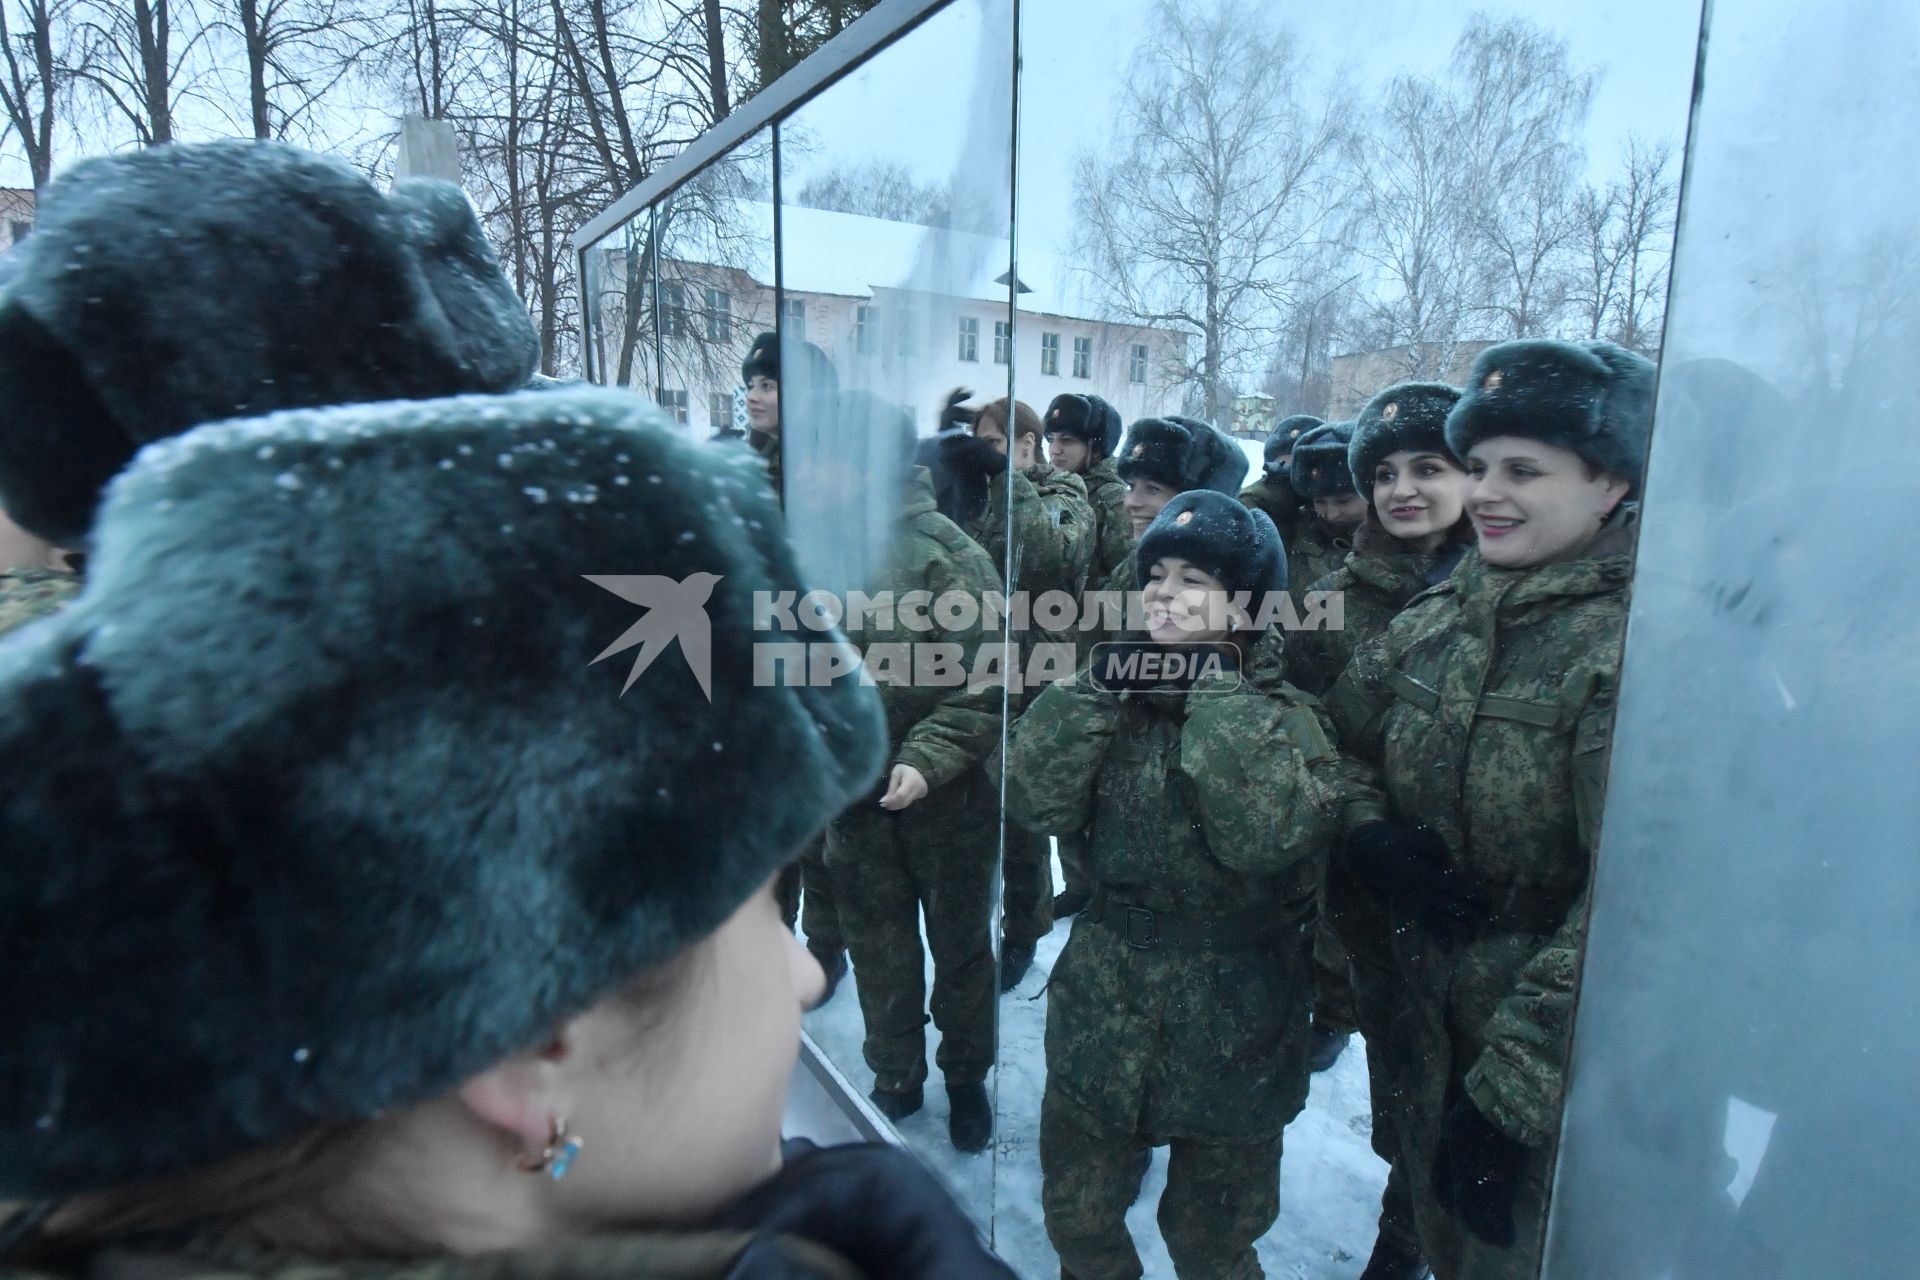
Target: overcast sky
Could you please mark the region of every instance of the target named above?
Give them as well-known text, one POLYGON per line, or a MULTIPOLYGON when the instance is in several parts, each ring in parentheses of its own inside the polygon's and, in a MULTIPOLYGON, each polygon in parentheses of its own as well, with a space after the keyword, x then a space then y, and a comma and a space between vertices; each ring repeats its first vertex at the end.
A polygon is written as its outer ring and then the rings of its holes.
MULTIPOLYGON (((1683 142, 1698 34, 1699 6, 1682 0, 1617 0, 1607 5, 1513 1, 1366 0, 1343 7, 1294 1, 1283 10, 1305 47, 1308 72, 1324 86, 1347 76, 1372 89, 1403 71, 1427 73, 1443 70, 1460 31, 1472 13, 1525 16, 1567 39, 1574 66, 1598 71, 1599 81, 1587 129, 1588 177, 1602 183, 1612 174, 1620 145, 1630 133, 1683 142)), ((982 12, 1003 11, 1005 0, 959 0, 860 72, 806 106, 800 117, 817 148, 788 166, 787 182, 827 167, 871 157, 903 161, 930 181, 969 171, 979 162, 962 162, 968 122, 1005 115, 992 104, 1000 87, 990 80, 999 51, 981 49, 982 12)), ((1022 0, 1022 233, 1032 247, 1059 250, 1070 216, 1070 162, 1077 149, 1104 144, 1129 59, 1143 37, 1152 0, 1022 0)))

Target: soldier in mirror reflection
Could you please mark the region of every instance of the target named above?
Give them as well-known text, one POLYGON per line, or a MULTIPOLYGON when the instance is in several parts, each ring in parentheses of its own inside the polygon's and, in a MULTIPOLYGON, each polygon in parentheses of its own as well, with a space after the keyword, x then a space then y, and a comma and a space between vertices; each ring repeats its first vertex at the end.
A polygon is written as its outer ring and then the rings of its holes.
POLYGON ((1135 581, 1160 644, 1222 639, 1241 653, 1240 671, 1178 687, 1109 693, 1088 676, 1047 687, 1012 727, 1006 761, 1008 815, 1037 831, 1088 832, 1094 901, 1075 920, 1049 984, 1040 1152, 1047 1231, 1070 1280, 1135 1280, 1143 1271, 1124 1216, 1139 1191, 1149 1148, 1169 1145, 1168 1181, 1157 1219, 1180 1276, 1258 1275, 1253 1244, 1277 1219, 1282 1130, 1304 1105, 1308 1087, 1309 935, 1325 849, 1338 825, 1344 770, 1318 707, 1283 682, 1284 633, 1254 630, 1244 611, 1228 612, 1229 596, 1285 590, 1285 554, 1269 518, 1236 502, 1237 475, 1225 489, 1178 494, 1159 511, 1135 550, 1135 581))
POLYGON ((1273 520, 1285 546, 1292 549, 1306 502, 1292 484, 1291 473, 1292 454, 1296 444, 1306 432, 1323 425, 1323 419, 1306 413, 1287 417, 1275 425, 1263 444, 1263 464, 1260 476, 1240 493, 1240 501, 1263 511, 1273 520))
POLYGON ((823 350, 804 339, 767 330, 755 338, 740 368, 745 391, 744 403, 748 424, 746 443, 765 463, 776 492, 782 492, 781 403, 783 384, 790 406, 808 393, 838 390, 838 372, 823 350))
MULTIPOLYGON (((939 439, 937 465, 958 484, 985 494, 976 517, 959 523, 1003 572, 1012 569, 1008 588, 1036 601, 1050 591, 1076 597, 1083 590, 1100 531, 1081 476, 1050 464, 1044 451, 1042 419, 1024 402, 1000 398, 971 414, 970 435, 950 432, 939 439)), ((995 838, 1004 840, 1000 990, 1011 991, 1031 968, 1038 942, 1050 933, 1054 924, 1051 857, 1048 839, 1011 822, 995 838)), ((1014 637, 1021 670, 1025 671, 1038 643, 1074 643, 1074 634, 1056 634, 1031 624, 1014 637)), ((964 405, 949 397, 948 415, 964 412, 964 405)), ((992 794, 994 826, 998 828, 998 794, 992 794)))
POLYGON ((1634 537, 1632 496, 1642 474, 1652 410, 1653 364, 1612 344, 1517 341, 1490 347, 1476 359, 1468 386, 1445 420, 1446 444, 1473 478, 1467 506, 1479 540, 1450 577, 1409 604, 1376 639, 1360 648, 1327 699, 1346 753, 1377 770, 1374 796, 1348 807, 1348 838, 1336 866, 1385 900, 1398 1001, 1384 1045, 1399 1152, 1411 1189, 1420 1243, 1439 1280, 1530 1280, 1539 1269, 1592 860, 1597 843, 1634 537))

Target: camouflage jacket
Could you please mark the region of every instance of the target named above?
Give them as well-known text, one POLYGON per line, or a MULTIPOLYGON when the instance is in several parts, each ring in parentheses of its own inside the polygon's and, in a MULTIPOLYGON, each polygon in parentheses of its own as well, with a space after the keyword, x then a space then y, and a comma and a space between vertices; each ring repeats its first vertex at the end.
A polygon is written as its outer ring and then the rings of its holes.
MULTIPOLYGON (((1242 490, 1238 498, 1246 507, 1263 511, 1273 520, 1285 546, 1292 547, 1303 518, 1301 499, 1285 476, 1274 480, 1261 473, 1261 478, 1242 490)), ((1304 516, 1308 520, 1312 519, 1310 511, 1304 516)))
POLYGON ((1297 631, 1288 638, 1288 675, 1292 684, 1318 697, 1326 696, 1358 647, 1380 635, 1407 603, 1430 586, 1428 575, 1440 558, 1415 552, 1389 534, 1368 523, 1355 534, 1354 545, 1339 568, 1304 587, 1307 592, 1338 593, 1342 602, 1343 625, 1339 629, 1325 628, 1297 631))
POLYGON ((1422 1066, 1423 1112, 1436 1121, 1449 1081, 1461 1081, 1483 1113, 1518 1141, 1537 1146, 1557 1132, 1577 959, 1583 939, 1584 901, 1600 817, 1631 566, 1631 528, 1625 524, 1604 534, 1585 559, 1524 570, 1496 569, 1470 550, 1450 579, 1411 602, 1377 640, 1361 648, 1327 699, 1347 752, 1378 767, 1378 794, 1349 808, 1348 827, 1378 816, 1427 825, 1445 838, 1454 865, 1472 877, 1493 905, 1494 922, 1463 949, 1450 951, 1409 918, 1399 921, 1392 943, 1416 1026, 1408 1050, 1422 1066))
MULTIPOLYGON (((1028 471, 1012 471, 1011 487, 1015 546, 1013 587, 1036 595, 1054 589, 1076 594, 1084 585, 1097 531, 1084 483, 1079 476, 1042 463, 1028 471)), ((965 532, 986 551, 998 571, 1006 567, 1009 485, 995 479, 986 511, 965 532)))
POLYGON ((1090 659, 1094 646, 1102 642, 1121 639, 1126 633, 1125 620, 1129 600, 1140 594, 1134 580, 1136 564, 1133 547, 1125 555, 1101 581, 1090 580, 1082 598, 1078 629, 1073 638, 1077 650, 1076 669, 1085 667, 1090 659))
POLYGON ((1293 535, 1286 543, 1288 555, 1288 588, 1297 610, 1301 610, 1304 593, 1311 586, 1341 567, 1353 544, 1350 537, 1336 535, 1309 510, 1303 510, 1297 520, 1293 535))
MULTIPOLYGON (((922 772, 932 790, 952 781, 985 757, 999 738, 1002 691, 998 684, 969 689, 966 680, 957 686, 921 683, 916 665, 916 647, 933 644, 956 645, 964 656, 965 675, 971 675, 981 645, 990 639, 980 618, 965 628, 946 628, 933 621, 929 631, 909 627, 904 608, 896 607, 889 626, 849 631, 849 637, 871 664, 887 657, 901 677, 878 681, 888 720, 893 763, 907 763, 922 772)), ((898 531, 879 590, 891 591, 897 607, 906 593, 926 591, 934 599, 946 592, 963 592, 978 601, 1000 584, 997 572, 984 551, 938 510, 927 469, 915 467, 907 488, 898 531)))
POLYGON ((1271 932, 1222 948, 1136 948, 1109 924, 1078 916, 1048 986, 1047 1081, 1125 1132, 1255 1142, 1276 1137, 1304 1103, 1307 1089, 1306 1045, 1312 989, 1308 945, 1319 877, 1344 795, 1340 764, 1318 705, 1281 680, 1282 636, 1270 632, 1248 661, 1245 682, 1204 682, 1189 693, 1109 694, 1083 680, 1049 686, 1011 729, 1006 764, 1008 815, 1033 831, 1061 834, 1089 830, 1088 863, 1108 900, 1193 922, 1258 918, 1271 932))
POLYGON ((754 430, 747 433, 745 438, 747 445, 763 462, 776 496, 784 507, 784 492, 782 486, 782 459, 781 436, 754 430))
POLYGON ((1127 486, 1117 473, 1115 460, 1106 458, 1091 467, 1082 477, 1097 526, 1095 545, 1086 579, 1089 586, 1102 581, 1131 551, 1135 542, 1131 522, 1123 506, 1127 486))
POLYGON ((43 568, 16 568, 0 573, 0 636, 35 620, 55 612, 79 592, 82 580, 75 574, 43 568))

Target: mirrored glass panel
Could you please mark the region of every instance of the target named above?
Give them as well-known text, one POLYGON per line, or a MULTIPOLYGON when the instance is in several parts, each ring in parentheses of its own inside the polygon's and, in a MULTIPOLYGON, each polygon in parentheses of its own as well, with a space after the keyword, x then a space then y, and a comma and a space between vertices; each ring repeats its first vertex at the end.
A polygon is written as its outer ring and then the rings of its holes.
MULTIPOLYGON (((1003 0, 956 0, 779 124, 779 423, 788 524, 808 577, 830 601, 886 701, 893 738, 891 766, 868 797, 828 830, 822 863, 850 971, 829 1001, 805 1020, 811 1038, 985 1222, 989 1215, 995 1021, 999 784, 986 762, 1001 740, 1005 691, 994 669, 1003 624, 984 607, 1004 591, 1007 458, 969 433, 974 409, 1007 396, 1010 355, 993 344, 1009 321, 1012 7, 1003 0)), ((809 937, 829 964, 840 959, 807 915, 809 937)))
POLYGON ((751 399, 745 367, 755 336, 773 329, 776 297, 772 180, 772 132, 770 128, 707 167, 655 208, 660 262, 656 319, 660 335, 660 381, 654 399, 696 439, 739 443, 771 459, 776 434, 755 427, 749 407, 770 418, 770 407, 751 399))
POLYGON ((650 396, 658 385, 659 369, 658 328, 653 309, 657 262, 655 256, 655 211, 647 208, 587 248, 583 256, 583 290, 588 331, 587 367, 594 381, 604 385, 627 386, 650 396))
POLYGON ((1909 159, 1920 123, 1913 99, 1882 90, 1911 78, 1920 17, 1907 5, 1715 5, 1681 218, 1650 476, 1546 1269, 1559 1278, 1898 1276, 1911 1274, 1913 1083, 1920 1033, 1910 994, 1920 982, 1920 867, 1913 855, 1920 803, 1908 781, 1920 708, 1907 571, 1890 550, 1909 536, 1916 497, 1910 425, 1920 404, 1914 360, 1920 277, 1911 213, 1919 189, 1909 159))
MULTIPOLYGON (((1463 386, 1479 353, 1510 338, 1604 339, 1649 357, 1657 354, 1700 7, 1641 2, 1586 14, 1540 3, 1369 3, 1353 8, 1116 0, 1091 21, 1076 0, 1022 0, 1015 390, 1053 434, 1052 466, 1083 473, 1095 519, 1118 534, 1090 562, 1087 582, 1134 592, 1134 520, 1188 487, 1239 489, 1278 526, 1296 597, 1361 556, 1342 639, 1286 640, 1285 680, 1324 697, 1359 643, 1378 634, 1412 594, 1441 579, 1474 538, 1455 505, 1439 539, 1354 538, 1369 509, 1348 480, 1304 494, 1267 436, 1292 415, 1349 422, 1383 389, 1412 380, 1463 386), (1240 480, 1164 465, 1164 441, 1212 428, 1246 461, 1240 480), (1133 507, 1111 461, 1099 475, 1106 405, 1124 427, 1163 414, 1191 420, 1121 439, 1121 454, 1143 447, 1133 507), (1412 575, 1361 599, 1390 560, 1412 575)), ((1490 1010, 1428 998, 1418 956, 1393 956, 1383 924, 1299 899, 1304 871, 1266 850, 1261 875, 1229 876, 1181 790, 1154 755, 1165 728, 1127 711, 1102 756, 1061 748, 1043 781, 1022 780, 1016 720, 1008 795, 1090 792, 1088 829, 1051 833, 1056 885, 1086 909, 1054 925, 1002 1018, 996 1244, 1023 1274, 1124 1274, 1136 1253, 1149 1274, 1232 1274, 1256 1259, 1269 1275, 1353 1277, 1375 1256, 1430 1254, 1440 1275, 1467 1274, 1459 1228, 1427 1191, 1443 1114, 1460 1098, 1490 1010)), ((1569 908, 1569 893, 1526 922, 1504 915, 1476 945, 1489 961, 1488 1000, 1552 934, 1543 917, 1569 908)), ((1543 1193, 1520 1231, 1538 1251, 1543 1193)), ((1234 759, 1195 768, 1253 768, 1250 738, 1234 759)), ((1392 813, 1406 826, 1449 821, 1443 813, 1392 813)), ((1278 776, 1248 780, 1250 797, 1277 794, 1278 776)), ((1475 865, 1463 836, 1445 856, 1475 865)), ((1334 839, 1297 857, 1325 862, 1334 839)))

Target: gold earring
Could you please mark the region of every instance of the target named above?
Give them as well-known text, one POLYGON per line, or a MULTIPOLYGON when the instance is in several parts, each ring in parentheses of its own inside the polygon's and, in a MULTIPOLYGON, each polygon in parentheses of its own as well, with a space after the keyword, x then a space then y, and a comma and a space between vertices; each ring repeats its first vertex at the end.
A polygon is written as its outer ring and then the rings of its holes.
POLYGON ((550 1117, 548 1143, 538 1157, 522 1157, 518 1166, 522 1171, 536 1174, 545 1172, 552 1180, 558 1181, 567 1175, 584 1146, 584 1140, 577 1135, 569 1135, 565 1117, 557 1115, 550 1117))

